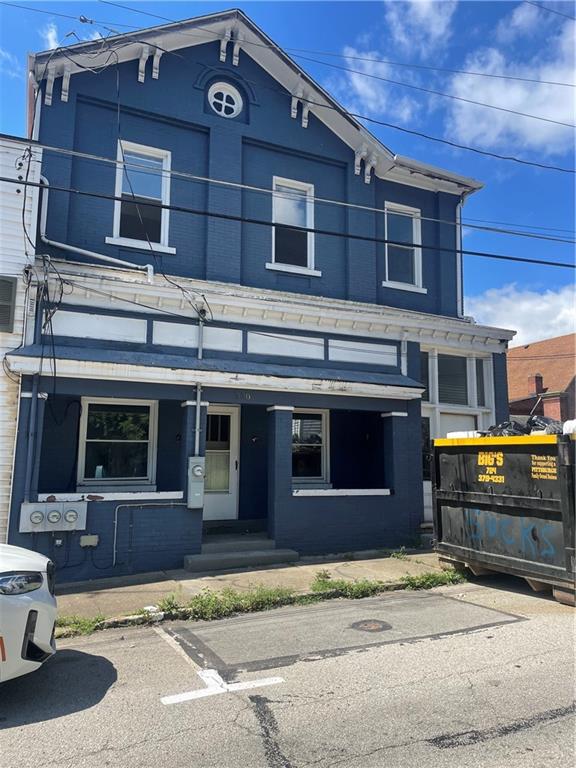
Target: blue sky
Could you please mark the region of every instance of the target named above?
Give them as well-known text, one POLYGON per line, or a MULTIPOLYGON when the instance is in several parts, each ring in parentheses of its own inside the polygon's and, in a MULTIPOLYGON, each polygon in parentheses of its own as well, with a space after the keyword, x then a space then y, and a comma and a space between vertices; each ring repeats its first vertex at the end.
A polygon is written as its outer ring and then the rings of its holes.
MULTIPOLYGON (((574 83, 574 21, 525 2, 418 2, 247 2, 239 6, 282 48, 343 53, 350 56, 551 81, 574 83)), ((293 54, 297 62, 347 107, 356 113, 498 153, 569 168, 574 168, 574 134, 570 128, 392 85, 366 75, 375 75, 567 123, 575 123, 573 88, 466 75, 310 54, 301 54, 364 73, 352 73, 304 60, 293 54)), ((550 235, 571 238, 574 232, 574 176, 487 158, 372 124, 367 127, 394 152, 480 179, 486 187, 467 201, 463 214, 466 220, 488 220, 568 230, 573 233, 550 231, 550 235)), ((162 23, 139 13, 138 9, 177 20, 232 7, 235 3, 178 2, 125 2, 134 10, 128 11, 100 2, 62 2, 38 3, 21 1, 45 14, 0 6, 0 132, 25 135, 26 53, 73 41, 72 32, 82 38, 108 31, 101 26, 89 26, 55 14, 82 15, 112 27, 122 24, 144 27, 162 23)), ((485 322, 519 329, 518 341, 523 342, 574 331, 573 273, 569 270, 494 261, 465 256, 466 311, 485 322)), ((465 248, 536 258, 573 261, 575 248, 569 244, 486 233, 465 227, 465 248)), ((569 16, 576 16, 574 2, 545 2, 546 7, 569 16)))

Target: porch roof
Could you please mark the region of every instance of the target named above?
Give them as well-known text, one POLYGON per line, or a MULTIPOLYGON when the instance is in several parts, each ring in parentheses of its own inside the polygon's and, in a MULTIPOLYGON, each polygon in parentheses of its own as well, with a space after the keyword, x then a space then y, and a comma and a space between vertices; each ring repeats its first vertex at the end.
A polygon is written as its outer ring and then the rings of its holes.
MULTIPOLYGON (((79 347, 58 345, 53 348, 36 344, 23 347, 10 353, 8 362, 17 372, 26 374, 41 373, 49 376, 52 372, 52 359, 59 361, 76 361, 84 363, 107 364, 121 367, 126 373, 117 378, 132 379, 128 367, 188 371, 192 374, 182 383, 189 383, 195 370, 206 374, 213 372, 246 377, 274 377, 280 379, 297 379, 320 380, 329 383, 347 383, 398 389, 399 393, 404 388, 406 398, 419 397, 424 388, 420 382, 399 373, 380 373, 362 370, 352 370, 285 364, 257 363, 238 360, 207 358, 199 360, 195 357, 92 347, 79 347)), ((57 375, 75 376, 69 367, 59 373, 56 365, 57 375)))

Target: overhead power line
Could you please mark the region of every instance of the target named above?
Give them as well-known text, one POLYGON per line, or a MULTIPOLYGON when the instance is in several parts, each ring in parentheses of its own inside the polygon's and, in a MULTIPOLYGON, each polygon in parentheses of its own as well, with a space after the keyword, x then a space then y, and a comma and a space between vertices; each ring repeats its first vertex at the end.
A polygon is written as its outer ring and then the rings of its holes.
MULTIPOLYGON (((338 52, 299 48, 288 46, 282 49, 291 53, 297 57, 301 54, 308 54, 334 57, 352 61, 360 61, 404 68, 443 72, 453 74, 463 74, 480 77, 527 82, 566 87, 576 87, 573 83, 550 81, 511 75, 505 75, 442 67, 437 67, 410 62, 401 62, 373 57, 351 55, 338 52)), ((104 4, 172 23, 179 23, 177 21, 161 15, 145 11, 140 8, 136 8, 107 0, 98 0, 104 4)), ((271 49, 275 49, 279 47, 253 41, 243 41, 243 44, 271 49)), ((204 27, 196 27, 208 33, 216 34, 204 27)), ((192 33, 182 33, 197 37, 199 36, 192 33)))
MULTIPOLYGON (((162 170, 158 173, 163 176, 180 178, 190 182, 210 184, 266 195, 276 198, 295 199, 292 194, 258 186, 201 176, 171 168, 162 170)), ((33 145, 46 151, 91 161, 104 163, 129 169, 137 169, 141 168, 145 171, 149 171, 148 167, 139 163, 116 158, 110 158, 90 153, 55 146, 43 143, 37 142, 33 145)), ((556 236, 504 229, 496 227, 476 225, 466 223, 467 228, 496 234, 570 244, 575 244, 576 240, 556 236)), ((327 198, 314 196, 314 203, 330 205, 382 215, 385 209, 327 198)), ((397 215, 413 218, 423 221, 433 222, 458 228, 458 222, 440 218, 421 215, 415 216, 397 211, 397 215)), ((32 157, 32 161, 41 164, 42 160, 32 157)))
POLYGON ((533 2, 530 0, 524 0, 525 4, 527 4, 537 8, 562 17, 571 20, 576 21, 576 17, 565 14, 555 9, 549 7, 537 2, 533 2))
MULTIPOLYGON (((443 252, 481 257, 514 262, 534 264, 572 269, 576 269, 576 265, 564 262, 559 262, 542 259, 533 259, 508 255, 440 246, 436 244, 418 243, 410 243, 383 238, 344 232, 337 232, 314 227, 304 227, 293 225, 283 225, 277 222, 270 221, 227 213, 197 209, 183 206, 139 199, 138 205, 211 218, 269 227, 282 226, 295 232, 328 236, 348 240, 377 243, 419 249, 428 249, 443 252)), ((121 202, 125 200, 122 196, 88 191, 74 188, 50 185, 49 190, 59 192, 64 192, 76 195, 121 202)), ((42 183, 15 179, 8 177, 0 177, 0 183, 7 183, 19 186, 38 188, 46 187, 42 183)))
MULTIPOLYGON (((395 130, 466 151, 504 161, 514 162, 518 164, 559 172, 574 174, 574 169, 556 166, 497 153, 445 139, 366 116, 346 111, 344 108, 339 108, 304 98, 300 99, 304 102, 325 109, 342 112, 356 119, 383 126, 395 130)), ((128 35, 106 25, 107 23, 96 21, 83 16, 78 17, 62 14, 66 18, 70 18, 84 23, 97 25, 115 35, 128 35)), ((165 49, 155 44, 157 49, 167 54, 177 56, 187 65, 193 64, 176 52, 165 49)), ((35 12, 37 9, 10 3, 0 0, 0 4, 11 7, 19 8, 23 10, 35 12)), ((284 90, 268 86, 264 87, 290 97, 284 90)), ((115 26, 127 27, 138 29, 134 25, 119 24, 115 26)), ((132 41, 144 44, 146 42, 133 37, 132 41)), ((279 46, 264 46, 279 50, 279 46)), ((159 17, 169 21, 165 17, 159 17)), ((213 34, 211 30, 206 30, 213 34)))

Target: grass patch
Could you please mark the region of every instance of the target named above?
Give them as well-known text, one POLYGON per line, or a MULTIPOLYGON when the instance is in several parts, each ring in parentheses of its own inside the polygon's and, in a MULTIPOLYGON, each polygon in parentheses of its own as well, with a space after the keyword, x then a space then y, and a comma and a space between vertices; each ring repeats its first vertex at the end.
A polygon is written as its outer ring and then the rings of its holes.
POLYGON ((429 589, 440 586, 463 583, 466 579, 465 576, 453 569, 446 569, 448 570, 430 572, 414 576, 404 576, 401 580, 407 590, 418 590, 429 589))
POLYGON ((395 551, 390 552, 389 556, 396 559, 405 560, 408 558, 408 553, 405 546, 401 546, 398 550, 393 550, 395 551))
POLYGON ((100 622, 106 618, 102 615, 98 615, 94 617, 88 618, 77 616, 68 616, 57 617, 56 624, 57 629, 61 630, 57 635, 61 637, 70 637, 76 635, 86 635, 92 633, 100 622))

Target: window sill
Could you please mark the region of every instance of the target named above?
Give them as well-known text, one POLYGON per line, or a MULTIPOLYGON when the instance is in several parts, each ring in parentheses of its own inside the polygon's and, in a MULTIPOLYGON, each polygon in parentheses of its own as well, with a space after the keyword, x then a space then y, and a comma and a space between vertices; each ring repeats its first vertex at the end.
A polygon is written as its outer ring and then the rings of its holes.
POLYGON ((98 497, 94 500, 110 501, 115 500, 121 501, 125 500, 127 501, 143 499, 159 500, 163 499, 170 500, 179 500, 183 499, 183 491, 167 491, 163 492, 149 491, 116 492, 109 489, 100 493, 97 489, 79 489, 77 493, 46 493, 38 495, 38 501, 45 501, 49 498, 54 501, 65 502, 91 500, 91 497, 98 497))
POLYGON ((106 244, 146 251, 150 251, 151 248, 154 252, 168 254, 176 254, 176 248, 157 243, 149 243, 146 241, 136 240, 120 237, 106 237, 105 240, 106 244))
POLYGON ((419 293, 423 294, 427 294, 427 289, 423 287, 410 284, 390 281, 383 281, 382 284, 383 287, 419 293))
POLYGON ((318 270, 293 265, 270 262, 265 264, 266 269, 283 272, 313 277, 322 277, 322 272, 318 270))
POLYGON ((292 490, 292 496, 301 496, 308 497, 315 496, 319 497, 340 496, 390 496, 390 489, 335 489, 331 488, 327 489, 303 489, 301 488, 292 490))

